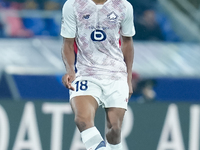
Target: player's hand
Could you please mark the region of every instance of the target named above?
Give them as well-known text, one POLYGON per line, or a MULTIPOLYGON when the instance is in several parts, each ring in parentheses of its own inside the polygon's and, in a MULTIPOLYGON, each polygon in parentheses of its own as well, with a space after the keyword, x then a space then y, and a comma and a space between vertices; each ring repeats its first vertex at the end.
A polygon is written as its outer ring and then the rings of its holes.
POLYGON ((132 82, 128 82, 129 90, 129 98, 127 99, 130 99, 133 93, 133 91, 132 82))
POLYGON ((73 74, 65 74, 62 78, 62 82, 65 87, 69 89, 74 91, 75 89, 71 84, 75 79, 75 73, 71 73, 73 74))
POLYGON ((129 98, 127 99, 130 99, 133 93, 132 79, 132 73, 130 74, 128 74, 127 83, 128 81, 129 91, 129 98))

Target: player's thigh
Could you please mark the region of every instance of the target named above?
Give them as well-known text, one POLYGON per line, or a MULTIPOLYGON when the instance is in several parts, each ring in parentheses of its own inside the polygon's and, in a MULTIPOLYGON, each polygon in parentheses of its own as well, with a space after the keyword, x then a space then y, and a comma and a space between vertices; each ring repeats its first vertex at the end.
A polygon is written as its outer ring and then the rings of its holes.
POLYGON ((77 96, 72 98, 70 101, 71 106, 73 111, 75 115, 75 117, 77 117, 85 119, 94 119, 96 111, 98 107, 98 104, 94 97, 89 95, 84 95, 80 96, 77 96))
POLYGON ((103 103, 104 101, 105 108, 122 108, 127 109, 128 97, 129 92, 129 88, 128 85, 127 80, 120 80, 116 81, 113 81, 109 83, 109 81, 107 85, 103 87, 104 92, 103 93, 104 98, 103 103))
POLYGON ((105 109, 106 113, 107 125, 108 128, 114 127, 115 128, 121 128, 123 120, 126 110, 127 109, 120 108, 110 107, 112 108, 107 108, 105 109))

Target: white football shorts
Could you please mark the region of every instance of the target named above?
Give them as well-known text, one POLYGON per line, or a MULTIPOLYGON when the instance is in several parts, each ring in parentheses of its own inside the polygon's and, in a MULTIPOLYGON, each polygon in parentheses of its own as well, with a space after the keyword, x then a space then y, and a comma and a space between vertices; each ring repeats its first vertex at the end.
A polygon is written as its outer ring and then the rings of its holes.
POLYGON ((70 100, 74 97, 78 96, 89 95, 93 96, 96 100, 98 104, 104 108, 108 108, 112 107, 121 108, 127 109, 128 97, 129 93, 129 89, 128 85, 127 80, 100 80, 90 77, 77 77, 72 83, 72 85, 75 89, 75 91, 70 90, 70 100))

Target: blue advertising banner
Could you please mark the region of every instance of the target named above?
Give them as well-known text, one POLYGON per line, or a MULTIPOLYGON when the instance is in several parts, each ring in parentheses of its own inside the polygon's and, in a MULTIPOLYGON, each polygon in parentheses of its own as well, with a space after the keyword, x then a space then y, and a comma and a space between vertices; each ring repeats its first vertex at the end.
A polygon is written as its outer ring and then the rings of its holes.
MULTIPOLYGON (((0 82, 0 98, 4 98, 23 99, 29 99, 34 100, 41 99, 50 101, 60 100, 69 101, 69 90, 64 87, 62 83, 62 74, 42 75, 37 75, 23 74, 25 75, 17 74, 8 74, 4 73, 0 82)), ((142 96, 145 88, 149 89, 149 82, 153 82, 151 86, 151 89, 154 94, 154 101, 164 101, 173 102, 171 101, 177 102, 179 101, 200 102, 200 78, 166 78, 154 78, 142 79, 137 83, 136 88, 130 101, 137 101, 138 97, 142 96)))

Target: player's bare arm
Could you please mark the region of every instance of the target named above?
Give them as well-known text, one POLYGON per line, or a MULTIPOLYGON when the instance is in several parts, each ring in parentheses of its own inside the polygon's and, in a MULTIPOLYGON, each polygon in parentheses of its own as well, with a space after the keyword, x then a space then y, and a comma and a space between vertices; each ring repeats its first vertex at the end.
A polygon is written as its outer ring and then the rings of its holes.
POLYGON ((127 71, 128 75, 127 80, 129 87, 129 100, 133 92, 132 83, 132 67, 134 56, 134 50, 132 37, 128 37, 122 36, 122 49, 124 57, 124 61, 125 61, 127 67, 127 71))
POLYGON ((62 81, 65 87, 71 90, 74 90, 74 86, 73 88, 71 84, 72 82, 75 78, 75 73, 74 64, 75 60, 74 47, 74 38, 63 38, 62 54, 62 58, 66 68, 67 73, 62 77, 62 81))

